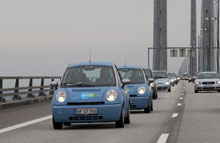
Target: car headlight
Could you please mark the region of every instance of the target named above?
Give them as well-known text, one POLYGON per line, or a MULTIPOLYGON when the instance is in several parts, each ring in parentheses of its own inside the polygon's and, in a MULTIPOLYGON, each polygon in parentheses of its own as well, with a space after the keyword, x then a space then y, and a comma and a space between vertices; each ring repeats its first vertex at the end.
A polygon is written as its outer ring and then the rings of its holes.
POLYGON ((202 82, 197 82, 199 81, 195 82, 196 85, 200 85, 201 83, 202 82))
POLYGON ((150 87, 154 87, 154 83, 152 83, 151 82, 150 87))
POLYGON ((171 82, 174 82, 173 78, 172 80, 171 78, 171 82))
POLYGON ((217 81, 216 84, 220 84, 220 81, 217 81))
POLYGON ((62 103, 66 100, 66 93, 63 91, 59 91, 58 93, 57 91, 56 98, 57 102, 62 103))
POLYGON ((138 93, 142 95, 143 94, 145 94, 146 90, 147 89, 143 86, 142 86, 138 88, 138 93))
POLYGON ((107 100, 113 102, 111 101, 115 101, 117 98, 118 94, 116 90, 109 90, 106 95, 107 100))
POLYGON ((169 85, 171 83, 169 82, 165 82, 166 85, 169 85))

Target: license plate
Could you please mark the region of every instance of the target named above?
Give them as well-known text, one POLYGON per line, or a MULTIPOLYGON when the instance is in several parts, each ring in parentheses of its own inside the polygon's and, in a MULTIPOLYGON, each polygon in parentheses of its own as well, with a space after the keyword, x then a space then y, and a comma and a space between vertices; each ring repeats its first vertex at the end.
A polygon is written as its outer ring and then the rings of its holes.
POLYGON ((80 109, 76 109, 76 114, 83 115, 93 115, 98 113, 98 109, 96 108, 78 108, 80 109))
POLYGON ((206 85, 203 87, 213 87, 213 85, 206 85))

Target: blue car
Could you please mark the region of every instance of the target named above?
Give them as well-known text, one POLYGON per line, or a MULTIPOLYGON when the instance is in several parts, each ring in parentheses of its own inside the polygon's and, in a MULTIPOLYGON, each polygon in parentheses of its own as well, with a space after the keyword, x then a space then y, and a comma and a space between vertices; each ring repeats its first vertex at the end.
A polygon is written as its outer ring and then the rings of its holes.
POLYGON ((120 66, 119 69, 120 74, 124 81, 127 81, 126 90, 130 97, 131 102, 130 107, 132 109, 144 109, 145 113, 149 113, 154 110, 153 109, 152 90, 150 86, 149 87, 149 82, 147 81, 145 73, 143 68, 139 66, 120 66))
POLYGON ((68 66, 62 79, 60 86, 56 92, 52 100, 52 105, 53 125, 54 129, 62 129, 63 125, 71 125, 71 123, 83 123, 106 122, 115 122, 116 128, 123 128, 125 124, 130 124, 130 100, 128 95, 124 89, 124 85, 121 80, 119 73, 115 64, 111 63, 105 63, 91 62, 87 63, 72 64, 68 66))
POLYGON ((157 85, 158 90, 168 90, 168 92, 171 92, 171 84, 170 79, 167 72, 162 70, 158 70, 160 71, 153 71, 154 78, 156 79, 157 85))

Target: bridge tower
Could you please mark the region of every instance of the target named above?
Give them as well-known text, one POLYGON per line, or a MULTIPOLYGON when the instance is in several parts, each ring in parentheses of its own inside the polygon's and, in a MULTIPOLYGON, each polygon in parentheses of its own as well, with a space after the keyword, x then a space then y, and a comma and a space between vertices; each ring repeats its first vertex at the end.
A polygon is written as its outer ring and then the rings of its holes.
POLYGON ((201 25, 201 39, 200 44, 203 49, 201 50, 199 50, 200 57, 199 58, 199 67, 202 67, 202 70, 205 71, 209 70, 210 71, 214 71, 215 65, 215 56, 213 47, 215 47, 214 44, 214 19, 213 4, 213 0, 202 0, 202 4, 201 25))
POLYGON ((153 69, 156 70, 167 70, 167 32, 167 0, 154 0, 154 31, 153 36, 154 34, 153 41, 153 47, 156 48, 153 52, 153 69))
MULTIPOLYGON (((196 27, 197 29, 196 22, 196 0, 191 0, 191 27, 190 42, 191 40, 190 45, 190 47, 194 48, 197 47, 197 32, 196 27)), ((192 52, 196 54, 194 56, 193 54, 191 58, 190 56, 190 74, 193 75, 196 73, 197 69, 197 56, 196 49, 191 50, 194 51, 192 52)))

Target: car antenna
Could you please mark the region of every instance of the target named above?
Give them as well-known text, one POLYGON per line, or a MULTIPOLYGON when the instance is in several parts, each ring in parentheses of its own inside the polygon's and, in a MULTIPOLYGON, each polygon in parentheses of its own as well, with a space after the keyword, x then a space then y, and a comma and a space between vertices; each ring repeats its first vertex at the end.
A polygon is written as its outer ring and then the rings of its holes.
POLYGON ((127 63, 126 57, 125 55, 125 66, 124 64, 125 68, 127 63))
POLYGON ((91 49, 90 49, 89 62, 90 64, 91 62, 91 49))

